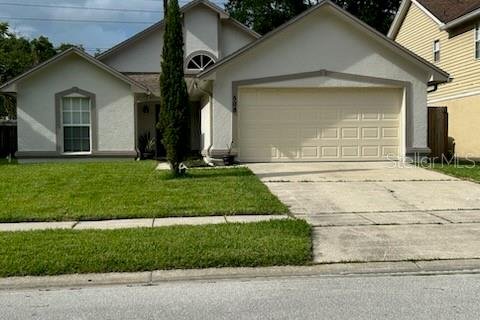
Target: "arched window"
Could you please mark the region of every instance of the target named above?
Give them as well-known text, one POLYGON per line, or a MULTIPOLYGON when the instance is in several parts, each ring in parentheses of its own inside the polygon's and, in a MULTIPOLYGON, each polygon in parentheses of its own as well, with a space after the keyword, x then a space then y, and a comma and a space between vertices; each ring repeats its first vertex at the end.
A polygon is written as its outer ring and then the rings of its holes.
POLYGON ((213 57, 209 55, 202 53, 198 53, 190 56, 189 60, 187 62, 186 67, 187 71, 199 72, 205 70, 206 68, 215 64, 215 61, 213 57))

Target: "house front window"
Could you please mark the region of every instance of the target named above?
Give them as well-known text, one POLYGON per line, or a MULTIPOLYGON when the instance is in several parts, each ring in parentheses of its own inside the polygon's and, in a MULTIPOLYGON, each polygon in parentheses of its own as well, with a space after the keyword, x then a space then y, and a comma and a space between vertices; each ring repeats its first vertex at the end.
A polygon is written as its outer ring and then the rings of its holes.
POLYGON ((91 152, 91 102, 90 98, 80 97, 62 97, 62 116, 63 138, 63 153, 87 153, 91 152))
POLYGON ((436 40, 435 42, 434 40, 433 50, 434 62, 439 62, 440 60, 440 51, 441 49, 440 40, 436 40))
POLYGON ((480 59, 480 23, 477 23, 475 26, 475 57, 476 59, 480 59))

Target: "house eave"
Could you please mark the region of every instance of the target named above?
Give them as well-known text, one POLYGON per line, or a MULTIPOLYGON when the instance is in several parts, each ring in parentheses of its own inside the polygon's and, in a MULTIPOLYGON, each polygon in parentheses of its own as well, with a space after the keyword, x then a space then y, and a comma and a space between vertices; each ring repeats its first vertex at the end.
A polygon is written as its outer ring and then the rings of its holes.
POLYGON ((460 26, 466 23, 472 22, 474 20, 480 17, 480 9, 478 9, 474 11, 447 23, 440 27, 441 30, 447 31, 460 26))
POLYGON ((387 36, 391 39, 395 39, 406 16, 408 12, 408 10, 411 4, 411 0, 403 0, 396 15, 392 24, 387 34, 387 36))
POLYGON ((400 29, 409 10, 411 5, 414 4, 418 8, 425 14, 441 28, 445 25, 444 23, 420 3, 416 0, 403 0, 396 15, 392 24, 386 36, 391 39, 395 39, 397 36, 400 29))

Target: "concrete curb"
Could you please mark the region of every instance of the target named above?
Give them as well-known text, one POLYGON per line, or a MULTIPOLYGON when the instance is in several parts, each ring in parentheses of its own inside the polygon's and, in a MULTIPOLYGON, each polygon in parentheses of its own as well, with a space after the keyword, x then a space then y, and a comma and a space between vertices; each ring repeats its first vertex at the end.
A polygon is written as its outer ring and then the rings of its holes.
POLYGON ((153 285, 170 281, 203 281, 262 278, 298 277, 321 276, 359 276, 388 275, 392 276, 411 275, 427 275, 461 273, 480 273, 480 259, 467 260, 445 260, 389 262, 361 263, 325 264, 297 267, 292 266, 280 267, 250 268, 219 268, 184 270, 162 270, 150 272, 126 273, 84 274, 37 277, 20 277, 0 278, 0 290, 47 289, 70 287, 84 287, 108 285, 153 285))

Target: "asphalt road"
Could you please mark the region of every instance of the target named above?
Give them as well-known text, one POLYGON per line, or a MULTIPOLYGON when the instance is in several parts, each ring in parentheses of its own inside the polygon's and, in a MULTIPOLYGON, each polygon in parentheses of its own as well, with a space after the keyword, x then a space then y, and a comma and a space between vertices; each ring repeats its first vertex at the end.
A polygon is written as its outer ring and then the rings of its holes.
POLYGON ((229 280, 210 282, 169 282, 154 286, 127 286, 93 287, 81 289, 73 289, 14 291, 0 291, 0 319, 62 319, 116 319, 249 319, 436 319, 480 319, 480 275, 415 276, 318 277, 240 280, 229 280))

